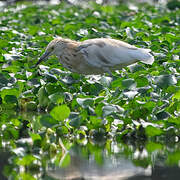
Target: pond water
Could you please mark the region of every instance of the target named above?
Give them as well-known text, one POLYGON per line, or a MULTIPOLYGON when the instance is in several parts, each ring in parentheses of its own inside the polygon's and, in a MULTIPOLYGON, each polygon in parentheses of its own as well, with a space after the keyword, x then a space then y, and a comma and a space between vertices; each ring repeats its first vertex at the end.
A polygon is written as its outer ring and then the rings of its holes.
MULTIPOLYGON (((120 144, 112 143, 112 148, 110 152, 107 151, 104 146, 100 145, 95 145, 89 142, 87 145, 79 145, 74 142, 68 152, 60 152, 56 154, 53 158, 47 157, 47 154, 41 154, 43 158, 38 160, 46 163, 37 169, 34 167, 25 166, 21 166, 17 167, 17 164, 11 162, 15 155, 13 155, 6 151, 6 152, 1 150, 1 169, 0 180, 11 179, 47 179, 54 180, 58 179, 63 180, 81 180, 108 180, 112 179, 116 180, 179 180, 180 176, 180 169, 177 164, 168 165, 166 158, 167 158, 163 151, 159 152, 157 151, 150 155, 146 150, 141 150, 136 149, 134 153, 131 145, 128 146, 120 144), (92 148, 96 149, 92 153, 92 148), (6 175, 4 177, 4 171, 6 175)), ((169 154, 170 157, 173 154, 169 154)))
MULTIPOLYGON (((108 153, 103 147, 99 148, 98 152, 95 151, 93 154, 88 153, 86 158, 83 154, 84 148, 88 152, 90 151, 86 146, 82 147, 78 145, 74 145, 66 155, 65 153, 63 158, 66 158, 68 155, 70 158, 70 162, 68 166, 63 168, 57 167, 52 170, 47 170, 47 175, 56 179, 85 179, 108 180, 112 179, 123 180, 148 180, 155 179, 159 180, 164 179, 180 179, 180 171, 179 167, 175 165, 171 166, 165 165, 163 159, 158 159, 158 154, 154 159, 144 150, 137 150, 133 153, 128 155, 128 152, 121 150, 124 149, 123 145, 113 143, 112 151, 108 153)), ((165 157, 160 158, 166 158, 165 157)))
POLYGON ((128 137, 125 139, 109 137, 98 135, 90 137, 76 137, 73 135, 70 137, 55 136, 53 131, 49 129, 39 131, 42 138, 33 132, 38 126, 36 123, 38 118, 42 115, 26 115, 21 114, 13 117, 14 121, 18 119, 22 121, 24 125, 19 131, 19 139, 15 137, 15 132, 9 127, 2 127, 1 135, 0 166, 0 179, 3 180, 10 179, 37 180, 58 180, 110 180, 113 178, 115 180, 180 180, 180 144, 172 139, 166 139, 166 137, 157 138, 153 140, 135 139, 132 137, 128 137), (27 121, 31 121, 33 126, 29 129, 27 121))

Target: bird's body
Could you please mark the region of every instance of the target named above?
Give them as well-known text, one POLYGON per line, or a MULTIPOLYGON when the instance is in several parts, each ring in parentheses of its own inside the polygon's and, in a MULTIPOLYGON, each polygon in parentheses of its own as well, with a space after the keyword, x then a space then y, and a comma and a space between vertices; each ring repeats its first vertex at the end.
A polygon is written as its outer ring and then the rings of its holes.
POLYGON ((44 59, 50 55, 55 54, 59 59, 61 64, 66 68, 71 71, 76 73, 88 75, 93 74, 100 74, 107 73, 111 74, 111 71, 118 70, 122 69, 122 68, 134 63, 141 61, 147 64, 151 64, 154 62, 154 58, 149 52, 152 50, 148 49, 138 48, 122 41, 108 38, 99 38, 87 40, 80 42, 74 41, 67 39, 60 38, 56 38, 49 43, 44 54, 42 56, 37 64, 38 64, 44 59))

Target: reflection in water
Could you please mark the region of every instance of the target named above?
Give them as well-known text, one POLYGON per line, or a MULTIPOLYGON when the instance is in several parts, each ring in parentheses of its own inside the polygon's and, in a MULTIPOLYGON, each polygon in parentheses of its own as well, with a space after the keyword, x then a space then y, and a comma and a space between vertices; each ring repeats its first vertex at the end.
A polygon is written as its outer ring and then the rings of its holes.
POLYGON ((80 139, 80 137, 71 137, 63 139, 63 142, 59 141, 61 135, 57 135, 52 129, 47 129, 46 134, 44 130, 37 134, 29 133, 28 119, 31 119, 31 128, 35 131, 41 129, 40 124, 38 127, 38 118, 41 116, 35 116, 31 114, 22 114, 16 118, 14 111, 6 113, 8 116, 1 116, 2 122, 4 122, 4 118, 8 119, 8 123, 11 115, 15 121, 16 120, 21 119, 23 125, 19 129, 19 139, 14 139, 7 135, 11 129, 5 128, 1 131, 0 144, 2 148, 0 152, 0 180, 5 180, 5 175, 7 179, 28 180, 53 180, 57 179, 66 180, 115 180, 180 180, 180 153, 180 143, 172 138, 164 137, 159 137, 153 141, 144 140, 142 137, 136 138, 129 136, 125 138, 111 137, 110 139, 98 136, 99 141, 95 141, 96 137, 80 139), (28 134, 32 135, 28 138, 28 134))
POLYGON ((11 176, 11 179, 20 179, 25 180, 28 176, 28 180, 58 180, 111 180, 113 177, 113 180, 180 180, 180 169, 178 165, 180 161, 180 153, 178 144, 174 144, 174 151, 172 148, 170 153, 166 150, 170 150, 170 146, 164 145, 164 146, 157 143, 151 142, 144 143, 140 142, 136 144, 129 143, 125 144, 123 142, 119 143, 109 140, 100 143, 90 141, 82 144, 81 141, 79 145, 77 142, 73 143, 67 139, 63 141, 64 150, 62 146, 58 146, 57 150, 52 153, 51 149, 47 149, 44 151, 37 151, 30 152, 32 143, 28 144, 29 150, 25 144, 27 145, 27 141, 22 141, 18 144, 18 148, 14 149, 10 157, 5 154, 1 155, 6 158, 1 158, 2 162, 0 161, 3 172, 1 173, 1 179, 4 180, 2 174, 6 173, 7 179, 11 176), (8 159, 9 165, 6 165, 8 159), (173 166, 167 166, 167 163, 173 166), (23 151, 22 147, 26 147, 23 151), (37 167, 36 170, 33 168, 37 167))
MULTIPOLYGON (((67 156, 69 156, 70 160, 68 167, 57 167, 53 169, 47 171, 48 176, 52 177, 56 179, 70 180, 79 179, 77 180, 84 179, 89 180, 93 179, 98 180, 109 180, 113 178, 115 180, 152 180, 150 179, 157 180, 168 180, 173 178, 173 180, 179 180, 180 174, 180 169, 177 167, 167 167, 153 166, 151 162, 145 167, 138 167, 139 164, 133 159, 125 157, 126 152, 124 152, 124 155, 120 153, 119 155, 108 155, 108 151, 103 150, 101 154, 100 151, 96 149, 94 153, 95 154, 85 153, 85 157, 83 154, 84 148, 75 144, 70 150, 70 151, 63 156, 62 159, 68 159, 67 156)), ((148 161, 145 157, 144 161, 148 161)), ((143 165, 143 159, 142 160, 141 164, 143 165)))
POLYGON ((82 157, 82 155, 76 152, 77 153, 71 152, 70 151, 71 161, 68 167, 64 168, 58 168, 55 170, 48 171, 48 175, 55 178, 60 179, 78 179, 76 178, 83 179, 111 179, 112 177, 118 179, 123 179, 134 176, 138 175, 139 176, 149 177, 151 174, 151 168, 146 168, 146 169, 139 167, 134 166, 131 161, 122 157, 117 158, 117 157, 112 156, 107 158, 105 153, 104 152, 103 159, 104 159, 103 164, 99 165, 97 163, 95 159, 91 156, 90 156, 88 160, 82 157))

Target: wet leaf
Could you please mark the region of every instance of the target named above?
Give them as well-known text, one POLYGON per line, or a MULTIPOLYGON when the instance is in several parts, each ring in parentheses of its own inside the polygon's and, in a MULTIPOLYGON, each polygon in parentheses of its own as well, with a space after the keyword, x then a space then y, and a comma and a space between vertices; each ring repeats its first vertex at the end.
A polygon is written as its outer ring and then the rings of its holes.
POLYGON ((173 154, 169 154, 167 161, 168 164, 173 165, 178 163, 180 159, 180 151, 176 151, 176 152, 171 153, 173 154))
POLYGON ((78 104, 84 108, 88 107, 93 105, 94 101, 93 99, 89 98, 77 98, 76 100, 78 104))
POLYGON ((124 88, 132 90, 135 89, 136 85, 136 81, 135 83, 134 79, 126 79, 122 81, 122 87, 124 87, 124 88))
POLYGON ((171 85, 173 85, 177 83, 177 78, 176 80, 175 76, 171 75, 161 75, 155 78, 155 82, 158 86, 158 87, 162 88, 166 88, 171 85))
POLYGON ((7 84, 9 82, 7 78, 1 73, 0 74, 0 83, 3 84, 7 84))
POLYGON ((159 143, 152 142, 148 142, 148 144, 146 144, 146 148, 148 151, 149 152, 153 152, 159 150, 161 150, 163 147, 163 145, 159 143))
POLYGON ((72 127, 79 128, 81 124, 81 118, 78 113, 71 113, 69 117, 70 121, 69 123, 72 127))
POLYGON ((143 66, 139 64, 133 64, 129 66, 130 72, 133 73, 143 70, 144 70, 143 66))
POLYGON ((150 137, 155 136, 161 135, 163 132, 162 130, 153 126, 149 125, 145 128, 146 135, 150 137))
POLYGON ((170 117, 169 113, 168 113, 164 111, 157 113, 156 116, 158 120, 168 119, 170 117))
POLYGON ((59 92, 52 94, 49 96, 50 101, 56 104, 59 104, 63 103, 64 99, 65 98, 63 93, 59 92))

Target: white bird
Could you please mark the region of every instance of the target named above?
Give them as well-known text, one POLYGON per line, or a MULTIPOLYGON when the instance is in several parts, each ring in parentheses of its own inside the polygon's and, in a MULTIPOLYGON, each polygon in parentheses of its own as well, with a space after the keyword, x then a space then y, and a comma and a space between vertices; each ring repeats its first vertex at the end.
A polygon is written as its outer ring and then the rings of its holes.
POLYGON ((58 57, 60 62, 64 67, 73 72, 86 75, 97 74, 109 73, 111 76, 111 71, 118 70, 122 69, 122 68, 134 63, 140 61, 146 64, 152 64, 154 61, 154 57, 150 53, 151 50, 149 49, 138 48, 122 41, 108 38, 99 38, 86 40, 82 42, 79 42, 68 39, 63 38, 59 37, 51 41, 48 45, 44 53, 36 64, 36 66, 45 59, 49 56, 54 54, 58 57))

